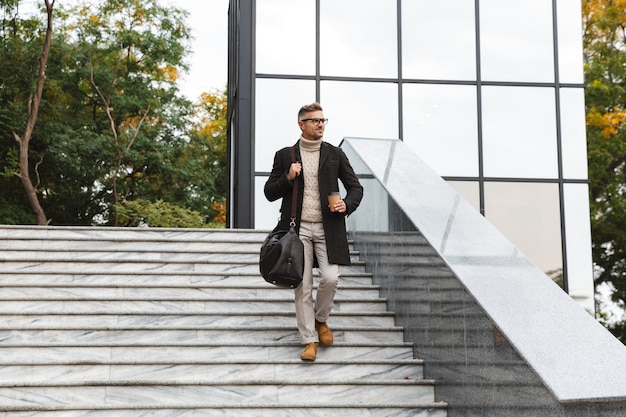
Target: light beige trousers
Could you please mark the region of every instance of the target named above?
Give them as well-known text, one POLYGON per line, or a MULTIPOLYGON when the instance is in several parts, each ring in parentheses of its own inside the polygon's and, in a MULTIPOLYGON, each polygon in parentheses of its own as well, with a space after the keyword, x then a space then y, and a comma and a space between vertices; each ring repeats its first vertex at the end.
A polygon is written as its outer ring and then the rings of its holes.
POLYGON ((326 243, 324 231, 322 223, 301 222, 299 236, 304 246, 304 271, 302 284, 295 291, 295 305, 297 322, 301 343, 305 344, 319 341, 317 332, 315 328, 315 320, 325 323, 331 312, 339 278, 339 266, 328 262, 326 243), (313 293, 313 268, 314 254, 317 259, 319 268, 320 280, 314 300, 313 293))

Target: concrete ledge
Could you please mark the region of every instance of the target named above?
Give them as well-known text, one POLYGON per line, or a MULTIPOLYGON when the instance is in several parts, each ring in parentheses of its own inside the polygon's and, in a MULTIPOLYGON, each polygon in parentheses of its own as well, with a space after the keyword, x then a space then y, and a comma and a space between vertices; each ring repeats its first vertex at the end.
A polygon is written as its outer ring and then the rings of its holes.
POLYGON ((418 230, 459 280, 461 286, 472 296, 496 329, 535 373, 561 406, 581 414, 585 408, 614 408, 623 413, 626 399, 626 386, 623 382, 626 371, 626 347, 622 344, 526 257, 399 140, 360 139, 345 138, 342 144, 358 174, 364 178, 365 198, 360 209, 349 220, 349 229, 355 238, 361 232, 372 232, 390 235, 393 231, 418 230))

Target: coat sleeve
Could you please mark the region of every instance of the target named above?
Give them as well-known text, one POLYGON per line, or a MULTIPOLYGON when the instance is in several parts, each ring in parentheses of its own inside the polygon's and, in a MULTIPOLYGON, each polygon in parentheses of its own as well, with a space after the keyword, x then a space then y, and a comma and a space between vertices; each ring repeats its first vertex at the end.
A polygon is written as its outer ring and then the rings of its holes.
POLYGON ((284 159, 285 150, 283 149, 275 153, 275 155, 272 170, 269 177, 264 186, 264 193, 268 201, 276 201, 292 191, 292 183, 287 179, 287 175, 290 165, 289 160, 284 159))
POLYGON ((346 210, 345 215, 348 216, 357 209, 363 196, 363 188, 358 179, 347 157, 342 149, 338 147, 339 151, 340 161, 339 177, 346 190, 346 195, 344 199, 346 206, 346 210))

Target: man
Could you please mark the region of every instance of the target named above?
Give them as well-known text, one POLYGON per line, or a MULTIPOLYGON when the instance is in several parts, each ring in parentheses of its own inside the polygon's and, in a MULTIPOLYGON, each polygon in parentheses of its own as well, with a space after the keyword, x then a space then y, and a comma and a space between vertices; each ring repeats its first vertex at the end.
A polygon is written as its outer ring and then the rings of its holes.
POLYGON ((299 181, 295 224, 304 246, 305 260, 303 282, 295 291, 296 318, 301 342, 306 346, 300 358, 305 361, 315 361, 317 354, 318 343, 328 346, 333 344, 333 334, 326 322, 331 312, 339 278, 339 265, 350 265, 350 258, 344 218, 356 210, 362 198, 363 190, 343 150, 322 140, 327 121, 319 103, 302 106, 298 113, 298 122, 301 132, 298 142, 294 145, 297 162, 292 162, 289 146, 280 150, 275 155, 272 171, 264 187, 265 196, 270 202, 282 198, 280 223, 279 227, 286 230, 289 226, 292 201, 292 188, 294 181, 299 181), (339 179, 348 193, 330 207, 328 201, 329 194, 339 191, 339 179), (321 276, 315 300, 313 298, 313 269, 316 265, 321 276))

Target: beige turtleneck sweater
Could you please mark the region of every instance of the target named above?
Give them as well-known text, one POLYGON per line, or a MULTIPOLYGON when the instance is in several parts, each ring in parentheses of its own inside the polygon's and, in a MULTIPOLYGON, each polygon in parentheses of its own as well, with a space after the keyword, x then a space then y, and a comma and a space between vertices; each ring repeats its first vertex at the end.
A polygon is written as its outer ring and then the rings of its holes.
POLYGON ((314 141, 305 139, 300 137, 300 147, 302 163, 302 169, 304 180, 304 193, 301 217, 301 220, 307 222, 322 222, 322 215, 320 202, 318 176, 319 166, 319 161, 320 149, 322 141, 318 140, 314 141))

